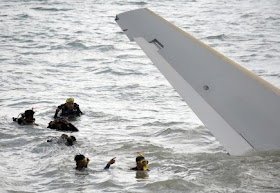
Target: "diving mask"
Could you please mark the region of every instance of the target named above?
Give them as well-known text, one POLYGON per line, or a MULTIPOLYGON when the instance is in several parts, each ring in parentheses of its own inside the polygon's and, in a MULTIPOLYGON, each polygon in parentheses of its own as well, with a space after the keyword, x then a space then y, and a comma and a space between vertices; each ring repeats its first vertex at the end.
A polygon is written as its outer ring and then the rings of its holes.
POLYGON ((147 159, 146 161, 145 159, 138 162, 142 165, 143 165, 143 170, 145 171, 149 169, 148 166, 149 168, 148 163, 149 163, 147 159))
POLYGON ((148 165, 149 161, 148 163, 148 160, 142 159, 144 160, 138 161, 143 165, 148 165))
POLYGON ((87 165, 90 160, 88 159, 90 158, 85 157, 82 161, 83 164, 87 165))

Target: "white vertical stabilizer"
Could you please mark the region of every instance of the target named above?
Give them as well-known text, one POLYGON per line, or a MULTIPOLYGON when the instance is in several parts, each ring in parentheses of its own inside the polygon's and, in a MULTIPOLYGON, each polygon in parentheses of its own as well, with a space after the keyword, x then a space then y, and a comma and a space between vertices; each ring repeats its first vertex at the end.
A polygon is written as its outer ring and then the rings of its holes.
POLYGON ((116 21, 131 41, 136 41, 146 54, 206 126, 227 150, 230 154, 239 155, 243 154, 251 149, 264 150, 269 150, 280 149, 280 119, 278 118, 280 111, 279 89, 268 83, 262 79, 214 50, 147 9, 139 9, 120 14, 116 16, 116 21))

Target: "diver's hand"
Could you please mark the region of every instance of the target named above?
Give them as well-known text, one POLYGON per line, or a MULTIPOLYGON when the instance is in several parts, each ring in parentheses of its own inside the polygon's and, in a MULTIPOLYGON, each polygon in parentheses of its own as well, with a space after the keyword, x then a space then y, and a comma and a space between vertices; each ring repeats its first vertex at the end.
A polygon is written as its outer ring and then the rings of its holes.
POLYGON ((116 157, 112 158, 108 163, 110 165, 114 164, 115 162, 116 157))
POLYGON ((61 109, 57 108, 55 113, 54 118, 57 118, 58 113, 60 110, 61 109))

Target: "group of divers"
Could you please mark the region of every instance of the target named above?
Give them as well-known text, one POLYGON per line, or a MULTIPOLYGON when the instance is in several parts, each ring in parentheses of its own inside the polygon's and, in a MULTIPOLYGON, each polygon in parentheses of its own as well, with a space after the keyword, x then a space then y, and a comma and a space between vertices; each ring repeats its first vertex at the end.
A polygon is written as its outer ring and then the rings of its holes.
MULTIPOLYGON (((54 120, 49 123, 48 128, 53 129, 60 131, 66 131, 75 132, 79 131, 74 125, 70 123, 68 119, 74 118, 79 116, 83 114, 80 109, 78 104, 74 102, 74 98, 67 98, 65 103, 58 106, 55 112, 54 120)), ((17 122, 20 125, 39 125, 35 123, 33 107, 31 110, 27 110, 23 113, 22 113, 16 118, 13 117, 13 121, 17 122)), ((136 157, 136 167, 130 168, 130 170, 141 171, 149 171, 148 162, 140 152, 136 152, 140 155, 136 157)), ((70 136, 63 134, 58 138, 47 139, 47 142, 63 143, 68 146, 71 146, 75 144, 76 140, 75 136, 70 136)), ((74 160, 76 163, 76 170, 82 170, 87 168, 90 159, 81 154, 77 154, 79 155, 75 155, 74 160)), ((111 165, 115 163, 115 156, 107 164, 104 168, 105 170, 109 169, 111 165)))

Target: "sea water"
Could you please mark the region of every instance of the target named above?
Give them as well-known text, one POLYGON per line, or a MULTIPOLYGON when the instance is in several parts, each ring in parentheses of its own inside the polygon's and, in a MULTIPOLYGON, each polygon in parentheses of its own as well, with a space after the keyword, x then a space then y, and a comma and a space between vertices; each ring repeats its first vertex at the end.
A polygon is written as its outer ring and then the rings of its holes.
POLYGON ((280 152, 259 152, 241 156, 229 156, 222 146, 201 122, 147 57, 135 42, 130 42, 115 22, 115 15, 127 11, 139 8, 148 8, 172 23, 279 88, 280 84, 280 1, 276 0, 241 1, 209 0, 165 0, 161 1, 113 0, 0 0, 0 7, 0 94, 0 192, 183 192, 280 192, 280 152), (57 106, 64 103, 67 97, 73 97, 80 107, 84 115, 72 122, 80 131, 76 133, 67 133, 77 137, 77 143, 72 147, 46 142, 50 137, 58 137, 63 133, 46 128, 52 119, 57 106), (39 126, 20 126, 11 119, 33 106, 36 120, 39 126), (130 171, 129 168, 134 167, 137 151, 141 151, 149 162, 150 172, 146 173, 130 171), (81 171, 75 171, 74 156, 80 153, 90 158, 88 169, 81 171), (116 157, 116 163, 107 171, 102 170, 111 157, 116 157))

